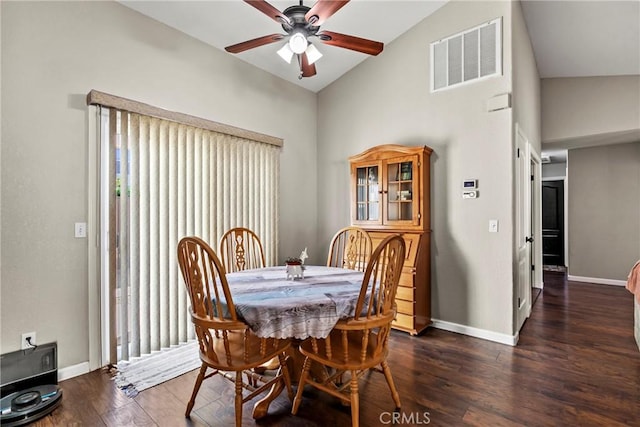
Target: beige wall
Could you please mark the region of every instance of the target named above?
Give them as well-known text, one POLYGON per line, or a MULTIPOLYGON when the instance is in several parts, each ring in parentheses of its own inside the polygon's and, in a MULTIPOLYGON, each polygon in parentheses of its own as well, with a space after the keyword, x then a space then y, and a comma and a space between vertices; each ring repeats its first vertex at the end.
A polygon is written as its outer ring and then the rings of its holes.
POLYGON ((567 171, 567 190, 568 258, 569 274, 577 278, 615 280, 625 280, 629 268, 640 256, 640 175, 638 161, 638 148, 640 137, 640 76, 619 76, 615 77, 594 77, 542 79, 542 125, 543 149, 570 149, 567 171))
POLYGON ((585 136, 616 133, 623 131, 636 130, 640 129, 640 76, 619 76, 615 77, 556 78, 548 79, 542 79, 542 140, 546 143, 559 142, 585 136))
POLYGON ((567 210, 569 218, 569 274, 573 276, 626 281, 629 270, 640 257, 640 142, 568 150, 568 205, 567 210))
POLYGON ((411 145, 427 145, 435 149, 432 158, 432 315, 437 319, 504 334, 512 334, 512 142, 512 109, 487 112, 486 103, 492 96, 511 92, 511 7, 509 2, 450 2, 386 47, 381 55, 370 59, 319 93, 319 115, 318 168, 321 176, 318 189, 318 206, 336 206, 330 211, 319 211, 319 238, 325 245, 333 231, 349 223, 349 169, 346 158, 375 145, 391 143, 411 145), (429 43, 501 16, 503 17, 504 51, 504 75, 436 93, 429 92, 429 43), (478 178, 480 198, 464 201, 461 196, 462 179, 478 178), (488 219, 499 219, 500 233, 488 234, 488 219))
POLYGON ((346 158, 377 144, 393 143, 432 146, 433 314, 436 319, 512 336, 513 260, 513 149, 514 117, 521 121, 534 145, 539 138, 534 61, 530 58, 519 11, 508 2, 451 2, 388 46, 380 56, 370 58, 316 96, 134 12, 114 2, 2 2, 2 117, 1 190, 2 336, 0 353, 17 349, 21 332, 36 331, 39 342, 59 341, 60 368, 87 361, 89 355, 87 241, 73 238, 73 223, 87 218, 87 110, 83 98, 91 88, 162 107, 284 138, 285 146, 282 156, 280 212, 280 257, 309 246, 310 262, 323 262, 331 234, 349 222, 349 172, 346 158), (502 15, 503 19, 504 55, 503 76, 435 93, 429 93, 429 43, 502 15), (513 92, 514 108, 487 113, 487 101, 494 96, 513 92), (461 199, 462 179, 478 178, 480 197, 474 201, 461 199), (521 74, 512 81, 512 13, 518 52, 513 62, 521 74), (488 234, 488 219, 499 219, 500 233, 488 234))
MULTIPOLYGON (((519 132, 525 136, 528 142, 531 155, 539 157, 541 153, 541 129, 540 106, 541 102, 540 81, 534 54, 524 18, 520 1, 512 2, 512 54, 513 68, 512 72, 513 80, 513 120, 519 132)), ((542 265, 542 252, 536 245, 528 245, 529 255, 520 253, 518 241, 524 236, 517 236, 514 231, 513 247, 514 253, 513 306, 518 307, 518 298, 527 296, 519 293, 519 277, 525 276, 518 270, 519 254, 526 259, 531 260, 533 265, 542 265)), ((540 194, 529 194, 532 187, 528 186, 523 193, 528 200, 534 200, 534 204, 539 204, 540 194)), ((518 312, 514 309, 514 317, 513 331, 514 335, 524 320, 523 314, 518 320, 518 312)), ((533 274, 531 286, 540 286, 542 282, 542 272, 538 271, 533 274)), ((531 217, 530 224, 541 224, 541 217, 539 212, 534 212, 534 206, 530 213, 531 217)), ((536 241, 541 239, 541 227, 531 227, 530 233, 536 241)), ((518 209, 514 204, 513 217, 514 225, 518 214, 518 209)), ((530 263, 526 261, 526 265, 520 264, 523 268, 530 269, 530 263)), ((529 170, 530 175, 538 175, 539 172, 529 170)), ((517 192, 516 183, 518 179, 514 179, 514 193, 517 192)), ((513 156, 514 165, 517 157, 513 156)), ((532 164, 527 160, 528 165, 532 164)))
POLYGON ((525 134, 535 153, 541 154, 542 131, 541 124, 541 97, 540 80, 533 50, 522 12, 521 3, 517 1, 512 3, 513 9, 512 13, 513 17, 512 31, 513 35, 512 49, 513 63, 513 109, 514 123, 517 123, 521 131, 525 134))
POLYGON ((38 343, 58 341, 60 369, 89 360, 87 239, 74 239, 74 222, 86 221, 88 213, 87 158, 88 113, 84 98, 91 88, 161 107, 284 138, 285 143, 281 158, 280 235, 279 256, 300 252, 307 245, 313 261, 324 260, 316 243, 316 95, 259 70, 232 56, 204 44, 141 15, 115 2, 1 2, 2 30, 2 111, 1 194, 1 353, 19 349, 21 332, 36 331, 38 343))
POLYGON ((566 161, 559 163, 550 163, 542 165, 542 178, 562 178, 566 177, 567 165, 566 161))

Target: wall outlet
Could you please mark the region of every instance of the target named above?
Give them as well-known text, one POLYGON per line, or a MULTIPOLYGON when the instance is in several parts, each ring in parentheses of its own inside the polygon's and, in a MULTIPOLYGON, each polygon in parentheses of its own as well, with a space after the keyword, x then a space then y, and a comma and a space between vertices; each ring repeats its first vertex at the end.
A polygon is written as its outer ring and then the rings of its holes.
POLYGON ((32 348, 36 345, 36 333, 34 332, 27 332, 29 333, 24 333, 22 334, 21 347, 22 350, 32 348))

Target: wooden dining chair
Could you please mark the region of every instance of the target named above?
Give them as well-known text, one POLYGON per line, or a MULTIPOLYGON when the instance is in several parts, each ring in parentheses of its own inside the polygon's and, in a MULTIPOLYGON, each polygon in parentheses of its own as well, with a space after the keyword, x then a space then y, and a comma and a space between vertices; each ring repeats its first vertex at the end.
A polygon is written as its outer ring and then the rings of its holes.
POLYGON ((189 417, 199 390, 204 379, 219 374, 235 383, 235 418, 236 426, 242 426, 242 405, 267 390, 278 382, 283 381, 291 400, 293 395, 289 373, 287 369, 285 352, 290 346, 290 341, 271 338, 262 338, 255 335, 244 321, 238 318, 223 267, 219 259, 206 242, 196 237, 186 237, 180 240, 177 249, 178 262, 190 300, 190 313, 199 344, 201 364, 201 368, 195 383, 191 398, 187 406, 185 416, 189 417), (274 377, 264 377, 255 373, 254 368, 264 364, 275 357, 279 359, 279 368, 274 377), (251 391, 245 397, 243 389, 251 391), (243 374, 247 376, 248 381, 244 381, 243 374), (209 369, 214 370, 207 375, 209 369), (235 371, 235 376, 229 373, 235 371))
POLYGON ((225 232, 220 240, 219 247, 221 259, 227 273, 256 268, 262 268, 266 266, 262 243, 259 238, 252 230, 242 227, 235 227, 225 232))
POLYGON ((309 338, 300 345, 299 350, 305 357, 303 368, 291 413, 296 414, 301 403, 303 390, 307 384, 332 395, 351 405, 352 427, 359 427, 359 405, 358 378, 372 368, 380 366, 390 389, 392 398, 397 409, 402 405, 386 360, 388 349, 388 340, 392 322, 396 313, 395 298, 399 280, 405 257, 405 244, 403 238, 398 235, 392 235, 383 240, 373 253, 365 271, 359 296, 353 317, 339 320, 327 338, 309 338), (333 369, 333 373, 317 381, 309 375, 310 368, 314 362, 333 369), (349 381, 341 382, 343 376, 350 376, 349 381))
POLYGON ((361 271, 365 270, 369 258, 372 250, 372 241, 370 236, 367 231, 360 227, 350 226, 342 229, 337 232, 332 239, 329 250, 327 262, 327 266, 344 268, 361 271))

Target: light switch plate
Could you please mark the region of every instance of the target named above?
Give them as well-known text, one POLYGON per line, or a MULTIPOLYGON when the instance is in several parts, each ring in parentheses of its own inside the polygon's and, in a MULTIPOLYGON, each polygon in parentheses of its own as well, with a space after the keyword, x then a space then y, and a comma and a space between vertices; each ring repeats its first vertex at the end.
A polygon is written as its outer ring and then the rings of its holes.
POLYGON ((496 233, 498 232, 498 220, 489 220, 489 232, 496 233))
POLYGON ((75 223, 75 238, 86 238, 87 236, 87 224, 83 222, 78 222, 80 223, 75 223))

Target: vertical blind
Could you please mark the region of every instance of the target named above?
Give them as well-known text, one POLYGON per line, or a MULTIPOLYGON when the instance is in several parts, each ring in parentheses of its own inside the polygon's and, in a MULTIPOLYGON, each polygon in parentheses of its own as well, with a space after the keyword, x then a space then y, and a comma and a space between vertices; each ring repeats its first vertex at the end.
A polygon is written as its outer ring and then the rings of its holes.
POLYGON ((176 247, 180 238, 189 235, 200 236, 217 251, 217 241, 226 230, 235 226, 249 227, 259 236, 264 246, 267 265, 273 265, 277 257, 278 229, 279 146, 115 108, 109 108, 108 164, 109 206, 110 357, 112 363, 182 343, 194 338, 188 312, 188 301, 176 261, 176 247))

